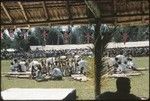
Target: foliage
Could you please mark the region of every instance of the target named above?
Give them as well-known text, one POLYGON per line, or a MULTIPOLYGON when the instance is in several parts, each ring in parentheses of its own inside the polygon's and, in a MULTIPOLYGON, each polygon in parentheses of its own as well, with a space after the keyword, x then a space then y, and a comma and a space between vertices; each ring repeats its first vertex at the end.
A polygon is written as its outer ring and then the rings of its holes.
POLYGON ((99 95, 100 94, 101 76, 104 74, 102 70, 105 68, 105 61, 103 60, 104 54, 104 52, 106 49, 108 42, 110 42, 112 37, 113 37, 114 32, 116 31, 116 27, 112 29, 108 28, 107 30, 105 29, 104 29, 100 31, 100 25, 97 21, 97 23, 95 27, 95 39, 94 46, 95 50, 94 48, 95 60, 95 97, 99 95))
POLYGON ((48 30, 48 34, 47 43, 49 45, 57 45, 58 43, 58 34, 61 33, 57 30, 59 29, 51 28, 48 30))
POLYGON ((1 40, 1 49, 13 48, 12 47, 12 41, 10 37, 5 33, 3 33, 3 38, 1 40))
POLYGON ((13 44, 15 49, 27 51, 29 50, 29 44, 27 39, 24 39, 24 36, 22 32, 17 32, 16 36, 15 34, 14 37, 13 44))
MULTIPOLYGON (((28 35, 26 39, 22 36, 24 35, 23 32, 18 31, 14 37, 14 39, 12 39, 7 35, 4 33, 3 37, 1 40, 1 48, 14 48, 19 49, 21 48, 27 51, 28 50, 30 45, 46 45, 44 44, 51 45, 64 44, 63 39, 63 37, 62 28, 59 26, 55 27, 35 27, 35 30, 30 30, 28 31, 28 35), (45 38, 43 32, 46 31, 47 35, 45 38)), ((123 42, 123 33, 127 33, 128 35, 127 41, 142 41, 149 40, 149 26, 147 25, 143 26, 136 26, 122 27, 118 27, 116 31, 115 32, 114 36, 113 36, 111 41, 118 42, 123 42)), ((86 33, 92 33, 93 38, 94 36, 94 32, 95 32, 93 28, 96 25, 83 25, 76 27, 73 31, 71 26, 70 28, 69 26, 68 31, 70 31, 70 43, 73 44, 82 44, 86 42, 85 32, 86 33)), ((104 24, 100 28, 100 33, 104 33, 113 28, 108 28, 108 26, 104 24)))
POLYGON ((127 41, 144 41, 149 39, 149 26, 147 25, 143 26, 135 26, 121 27, 118 28, 112 40, 112 41, 119 42, 123 42, 123 33, 127 33, 128 35, 127 41))
POLYGON ((90 25, 86 25, 88 26, 80 26, 75 28, 72 34, 74 40, 73 41, 72 39, 73 43, 82 44, 86 42, 86 39, 85 34, 88 33, 92 33, 93 38, 94 36, 94 30, 92 30, 90 25), (74 42, 75 39, 76 42, 74 42))

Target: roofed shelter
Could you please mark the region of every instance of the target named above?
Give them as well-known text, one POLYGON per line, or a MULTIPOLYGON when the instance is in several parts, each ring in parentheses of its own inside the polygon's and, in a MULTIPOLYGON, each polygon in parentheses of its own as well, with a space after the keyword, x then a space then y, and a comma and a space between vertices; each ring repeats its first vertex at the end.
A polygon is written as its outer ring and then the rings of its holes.
POLYGON ((149 22, 149 0, 99 0, 93 1, 85 0, 77 1, 73 0, 69 1, 70 0, 66 0, 62 1, 41 1, 29 2, 7 1, 1 2, 1 27, 6 28, 26 27, 31 26, 49 26, 56 25, 77 24, 91 24, 95 23, 95 17, 100 17, 101 19, 101 23, 109 24, 130 25, 148 24, 149 22))
MULTIPOLYGON (((33 2, 11 1, 1 2, 1 28, 9 28, 37 26, 43 26, 64 25, 85 24, 96 24, 95 29, 95 39, 99 33, 100 27, 100 25, 104 23, 105 24, 117 25, 126 26, 145 25, 149 25, 149 0, 98 0, 88 1, 90 0, 74 1, 65 0, 63 1, 37 1, 33 2)), ((99 95, 100 91, 100 75, 97 75, 100 73, 100 69, 96 61, 95 64, 95 90, 96 96, 99 95)), ((96 48, 95 49, 95 58, 98 59, 98 54, 102 54, 97 51, 100 48, 98 47, 96 48)))

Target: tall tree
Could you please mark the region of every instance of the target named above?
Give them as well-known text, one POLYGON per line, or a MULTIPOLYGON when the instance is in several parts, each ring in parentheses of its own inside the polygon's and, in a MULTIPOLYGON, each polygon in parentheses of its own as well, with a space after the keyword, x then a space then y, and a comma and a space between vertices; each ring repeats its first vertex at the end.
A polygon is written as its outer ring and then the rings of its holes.
POLYGON ((1 48, 5 49, 9 48, 13 48, 11 47, 12 45, 12 41, 10 37, 4 32, 1 34, 3 34, 3 38, 1 40, 1 48))
POLYGON ((94 35, 95 39, 94 45, 95 47, 94 46, 95 50, 94 48, 95 60, 95 92, 96 96, 100 94, 101 77, 103 75, 103 71, 101 71, 105 68, 104 57, 104 52, 106 49, 108 42, 110 42, 112 37, 113 37, 113 35, 116 29, 116 27, 111 30, 110 29, 103 31, 102 29, 100 32, 100 25, 101 25, 99 20, 96 20, 95 33, 94 35))

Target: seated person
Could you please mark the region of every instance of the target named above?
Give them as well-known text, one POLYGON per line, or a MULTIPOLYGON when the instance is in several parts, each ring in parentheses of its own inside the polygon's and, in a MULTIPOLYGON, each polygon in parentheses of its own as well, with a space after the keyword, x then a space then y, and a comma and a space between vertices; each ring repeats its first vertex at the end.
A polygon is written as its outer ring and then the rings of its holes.
POLYGON ((14 67, 15 71, 22 72, 22 70, 21 66, 16 58, 15 60, 14 58, 14 67))
POLYGON ((123 63, 128 60, 127 59, 123 54, 124 53, 122 53, 118 55, 114 58, 118 58, 117 62, 121 61, 119 62, 123 63))
POLYGON ((37 78, 36 77, 36 71, 37 71, 35 66, 32 66, 31 69, 32 80, 33 79, 37 78))
POLYGON ((41 81, 45 81, 46 80, 44 75, 42 73, 42 69, 39 64, 37 67, 38 68, 35 73, 35 80, 39 82, 41 81))
POLYGON ((127 66, 128 68, 133 70, 137 70, 134 63, 133 62, 131 58, 127 58, 127 66))
POLYGON ((51 79, 56 80, 62 80, 62 76, 63 74, 60 69, 61 68, 56 67, 52 70, 51 77, 52 75, 51 79))
POLYGON ((116 66, 116 63, 118 65, 119 60, 116 56, 113 60, 112 58, 112 65, 115 66, 116 66))
POLYGON ((20 63, 19 63, 21 66, 22 71, 25 72, 27 71, 26 64, 26 62, 24 61, 20 61, 20 63))
POLYGON ((84 74, 85 76, 86 72, 86 67, 87 69, 86 61, 81 59, 80 60, 78 63, 78 67, 80 72, 80 74, 84 74))
POLYGON ((121 73, 125 73, 126 71, 126 61, 125 63, 121 63, 119 60, 118 65, 118 67, 116 71, 116 73, 121 74, 121 73))
POLYGON ((10 69, 13 73, 15 70, 13 62, 11 62, 10 69))

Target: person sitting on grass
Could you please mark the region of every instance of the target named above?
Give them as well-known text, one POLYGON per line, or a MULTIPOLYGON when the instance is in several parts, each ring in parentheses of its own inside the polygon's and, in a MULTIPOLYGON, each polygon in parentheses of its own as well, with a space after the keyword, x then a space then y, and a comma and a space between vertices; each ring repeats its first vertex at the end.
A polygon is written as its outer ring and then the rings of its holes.
POLYGON ((81 58, 80 57, 78 64, 80 66, 78 66, 80 74, 82 74, 86 75, 86 74, 87 69, 86 71, 87 67, 86 61, 81 58))
POLYGON ((16 58, 15 60, 14 58, 14 67, 15 71, 19 72, 23 72, 21 66, 16 58))
POLYGON ((132 58, 127 58, 127 66, 128 68, 133 70, 137 70, 136 66, 135 65, 132 60, 132 58))
POLYGON ((45 81, 46 80, 44 75, 42 73, 42 67, 41 69, 40 65, 37 66, 38 70, 37 68, 35 75, 35 80, 39 82, 41 81, 45 81))
POLYGON ((9 63, 11 64, 10 67, 11 72, 14 72, 15 70, 13 62, 9 63))
POLYGON ((63 73, 62 72, 58 66, 57 67, 57 63, 56 65, 53 69, 51 75, 51 79, 54 80, 62 80, 63 73))
POLYGON ((118 67, 116 71, 117 74, 121 74, 126 72, 126 61, 125 63, 121 63, 119 60, 118 65, 118 67))

